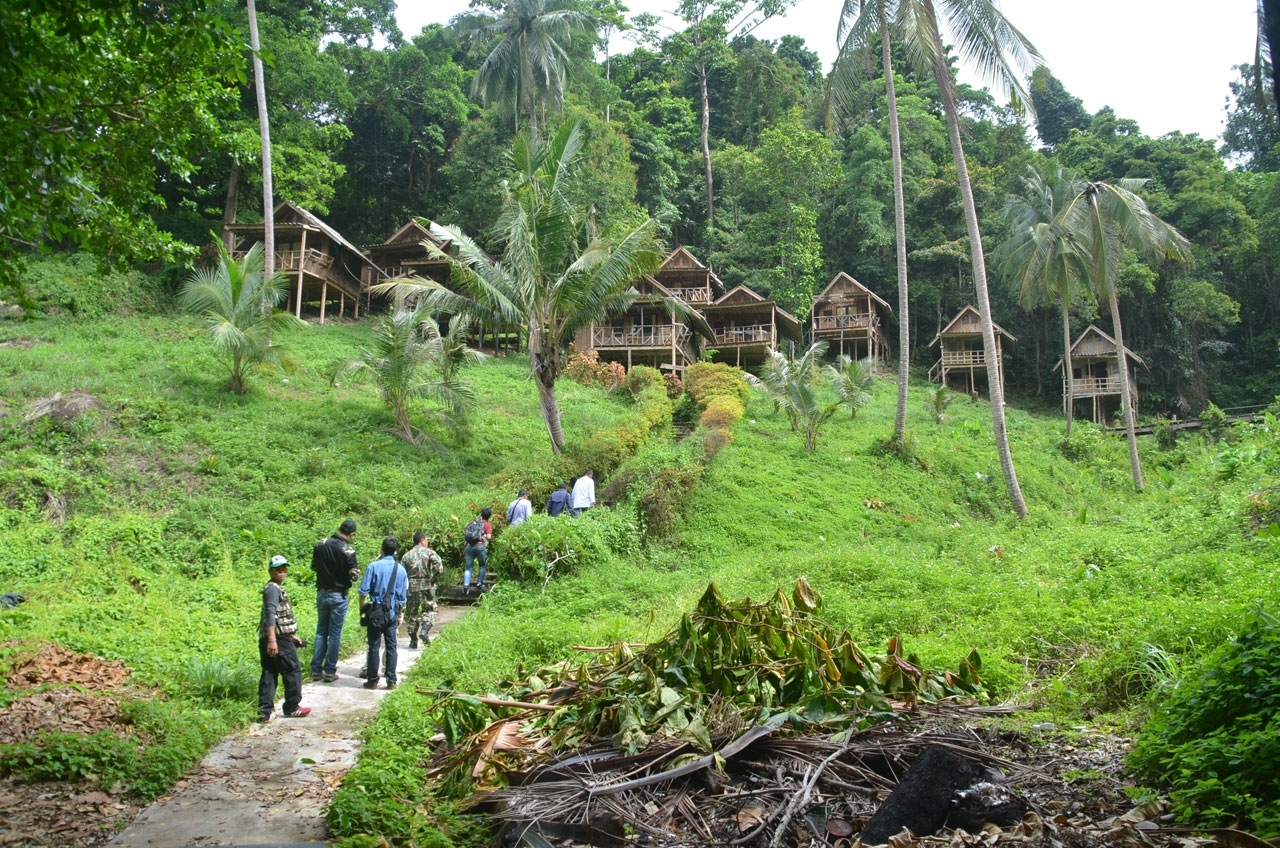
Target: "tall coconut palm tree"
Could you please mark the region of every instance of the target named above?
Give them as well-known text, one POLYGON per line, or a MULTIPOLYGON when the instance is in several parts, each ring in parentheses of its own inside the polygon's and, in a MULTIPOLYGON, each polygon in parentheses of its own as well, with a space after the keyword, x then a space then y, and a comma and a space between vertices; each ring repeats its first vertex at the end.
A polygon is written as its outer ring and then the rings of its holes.
POLYGON ((286 295, 286 282, 279 274, 267 278, 264 272, 264 249, 262 243, 255 243, 241 260, 232 260, 222 242, 215 237, 220 253, 219 263, 216 267, 196 269, 191 273, 180 294, 180 305, 205 318, 216 349, 230 357, 230 372, 227 386, 233 393, 242 394, 248 390, 247 373, 249 366, 262 362, 274 362, 288 368, 294 364, 282 348, 270 346, 270 331, 283 332, 308 326, 291 313, 273 310, 286 295))
MULTIPOLYGON (((898 294, 899 349, 898 366, 898 396, 893 437, 894 442, 901 444, 905 437, 909 379, 910 349, 908 271, 900 131, 891 57, 890 34, 890 6, 896 6, 896 0, 844 0, 837 37, 841 47, 837 70, 852 67, 851 56, 861 47, 869 43, 875 32, 879 33, 882 63, 887 99, 891 145, 898 294)), ((832 78, 836 86, 848 86, 848 76, 838 71, 832 78)))
POLYGON ((1100 181, 1087 182, 1059 216, 1059 221, 1075 241, 1087 264, 1089 283, 1095 296, 1109 305, 1117 351, 1123 415, 1135 488, 1140 492, 1145 486, 1137 449, 1131 388, 1118 300, 1118 280, 1124 264, 1124 252, 1130 249, 1153 263, 1169 258, 1181 262, 1190 262, 1192 258, 1190 244, 1177 230, 1150 211, 1145 201, 1135 192, 1145 184, 1145 179, 1123 179, 1114 184, 1100 181))
POLYGON ((487 104, 496 102, 511 110, 518 131, 520 111, 527 113, 530 128, 536 131, 538 124, 538 106, 558 111, 563 103, 569 48, 575 33, 594 37, 595 22, 590 15, 572 8, 563 0, 508 0, 499 14, 492 15, 481 12, 464 13, 455 18, 451 25, 461 34, 469 35, 474 45, 485 46, 497 40, 472 80, 472 94, 487 104))
POLYGON ((1070 438, 1074 408, 1074 395, 1070 309, 1076 296, 1087 291, 1088 269, 1075 241, 1058 219, 1083 188, 1085 181, 1064 168, 1044 169, 1032 164, 1021 179, 1021 191, 1008 197, 1003 212, 1012 236, 997 249, 995 257, 998 266, 1014 288, 1020 302, 1026 308, 1058 301, 1061 306, 1064 354, 1065 406, 1067 416, 1065 437, 1070 438))
POLYGON ((1024 35, 1006 19, 992 0, 898 0, 896 23, 905 38, 908 53, 917 67, 930 66, 942 100, 967 229, 976 304, 980 315, 997 453, 1013 509, 1020 518, 1028 513, 1016 475, 1005 422, 1002 379, 988 292, 986 265, 978 219, 961 138, 960 117, 956 101, 954 81, 942 39, 938 9, 947 14, 945 22, 960 57, 988 78, 993 78, 1008 88, 1022 104, 1030 102, 1022 83, 1023 73, 1042 61, 1039 53, 1024 35))
POLYGON ((528 131, 518 134, 510 158, 515 178, 496 225, 496 237, 503 247, 502 259, 494 260, 458 229, 433 225, 433 234, 459 245, 457 257, 435 252, 450 262, 454 291, 430 280, 415 279, 376 286, 372 290, 421 296, 427 308, 446 314, 466 316, 485 325, 517 328, 527 336, 530 365, 553 451, 559 454, 565 444, 554 383, 566 366, 565 349, 578 330, 624 310, 638 297, 631 284, 660 266, 662 255, 654 238, 654 221, 646 221, 615 244, 592 233, 586 211, 573 209, 564 192, 581 149, 582 137, 580 122, 569 121, 547 140, 528 131))
MULTIPOLYGON (((264 71, 262 62, 255 0, 247 0, 247 6, 256 102, 258 112, 262 158, 264 245, 264 277, 270 280, 274 275, 275 246, 274 241, 274 207, 272 165, 269 123, 266 101, 264 71)), ((266 344, 270 345, 270 331, 268 331, 266 344)))

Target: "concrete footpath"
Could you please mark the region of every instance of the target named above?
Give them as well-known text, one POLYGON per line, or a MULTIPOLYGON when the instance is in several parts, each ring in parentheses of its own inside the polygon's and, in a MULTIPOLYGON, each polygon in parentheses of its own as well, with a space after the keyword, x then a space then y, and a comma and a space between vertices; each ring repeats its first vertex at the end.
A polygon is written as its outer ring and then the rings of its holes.
MULTIPOLYGON (((338 664, 339 679, 332 683, 304 683, 302 705, 313 708, 310 716, 299 719, 281 718, 234 733, 217 746, 172 791, 141 812, 132 824, 107 844, 123 848, 185 848, 189 846, 261 846, 324 841, 327 832, 322 810, 356 760, 358 732, 371 718, 386 689, 366 690, 358 674, 365 661, 363 652, 338 664)), ((398 676, 403 684, 404 674, 425 650, 438 650, 436 639, 425 649, 409 651, 407 636, 398 640, 398 676)), ((432 636, 468 612, 470 608, 441 606, 432 636)))

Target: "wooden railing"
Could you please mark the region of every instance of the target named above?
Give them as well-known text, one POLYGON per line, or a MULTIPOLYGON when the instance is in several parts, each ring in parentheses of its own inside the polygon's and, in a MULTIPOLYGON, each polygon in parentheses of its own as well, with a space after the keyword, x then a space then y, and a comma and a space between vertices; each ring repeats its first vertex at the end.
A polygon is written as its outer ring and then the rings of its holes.
POLYGON ((985 351, 981 350, 974 351, 950 351, 944 352, 940 361, 945 368, 960 367, 981 366, 985 365, 985 351))
POLYGON ((1075 396, 1111 394, 1119 394, 1121 390, 1120 377, 1095 377, 1072 379, 1072 391, 1075 396))
POLYGON ((817 316, 814 320, 814 327, 816 331, 847 329, 865 329, 871 326, 873 317, 869 314, 864 313, 855 315, 817 316))
POLYGON ((709 288, 705 287, 700 287, 696 288, 676 288, 670 289, 673 295, 688 303, 709 303, 711 300, 711 293, 709 288))
POLYGON ((716 342, 723 345, 759 344, 772 342, 772 333, 770 325, 754 325, 724 329, 715 331, 716 342))
POLYGON ((592 332, 592 346, 596 348, 609 347, 634 348, 651 347, 670 347, 672 343, 681 344, 689 337, 689 330, 683 326, 661 325, 662 326, 645 327, 627 331, 618 331, 608 327, 595 327, 592 332))

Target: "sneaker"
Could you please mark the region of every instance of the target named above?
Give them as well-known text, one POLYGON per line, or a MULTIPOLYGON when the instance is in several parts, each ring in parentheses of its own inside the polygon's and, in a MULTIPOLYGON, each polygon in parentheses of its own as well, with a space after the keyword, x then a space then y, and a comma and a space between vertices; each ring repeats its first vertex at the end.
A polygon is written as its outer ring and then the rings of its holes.
POLYGON ((411 638, 409 644, 409 650, 417 650, 419 646, 417 638, 411 638))
POLYGON ((291 713, 284 713, 285 717, 292 718, 301 718, 309 716, 312 710, 308 707, 302 707, 300 706, 291 713))
POLYGON ((260 716, 259 719, 259 723, 264 724, 269 723, 275 716, 274 712, 264 718, 260 716))
POLYGON ((371 690, 378 688, 378 680, 368 680, 363 684, 362 688, 371 690))
POLYGON ((388 682, 386 685, 386 690, 392 690, 396 689, 397 685, 395 682, 388 682))
POLYGON ((324 682, 328 683, 336 681, 340 676, 336 671, 331 674, 327 673, 323 674, 320 679, 324 682))

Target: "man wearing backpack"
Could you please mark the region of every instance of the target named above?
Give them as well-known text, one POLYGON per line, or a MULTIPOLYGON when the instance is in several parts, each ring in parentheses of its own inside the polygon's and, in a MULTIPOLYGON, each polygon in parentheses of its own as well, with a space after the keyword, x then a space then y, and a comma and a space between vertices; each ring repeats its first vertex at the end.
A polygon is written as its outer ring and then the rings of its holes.
POLYGON ((487 569, 487 543, 492 537, 493 531, 489 519, 492 515, 492 511, 488 506, 481 510, 480 516, 469 523, 464 530, 464 589, 470 589, 474 561, 479 560, 478 588, 483 588, 487 569))

